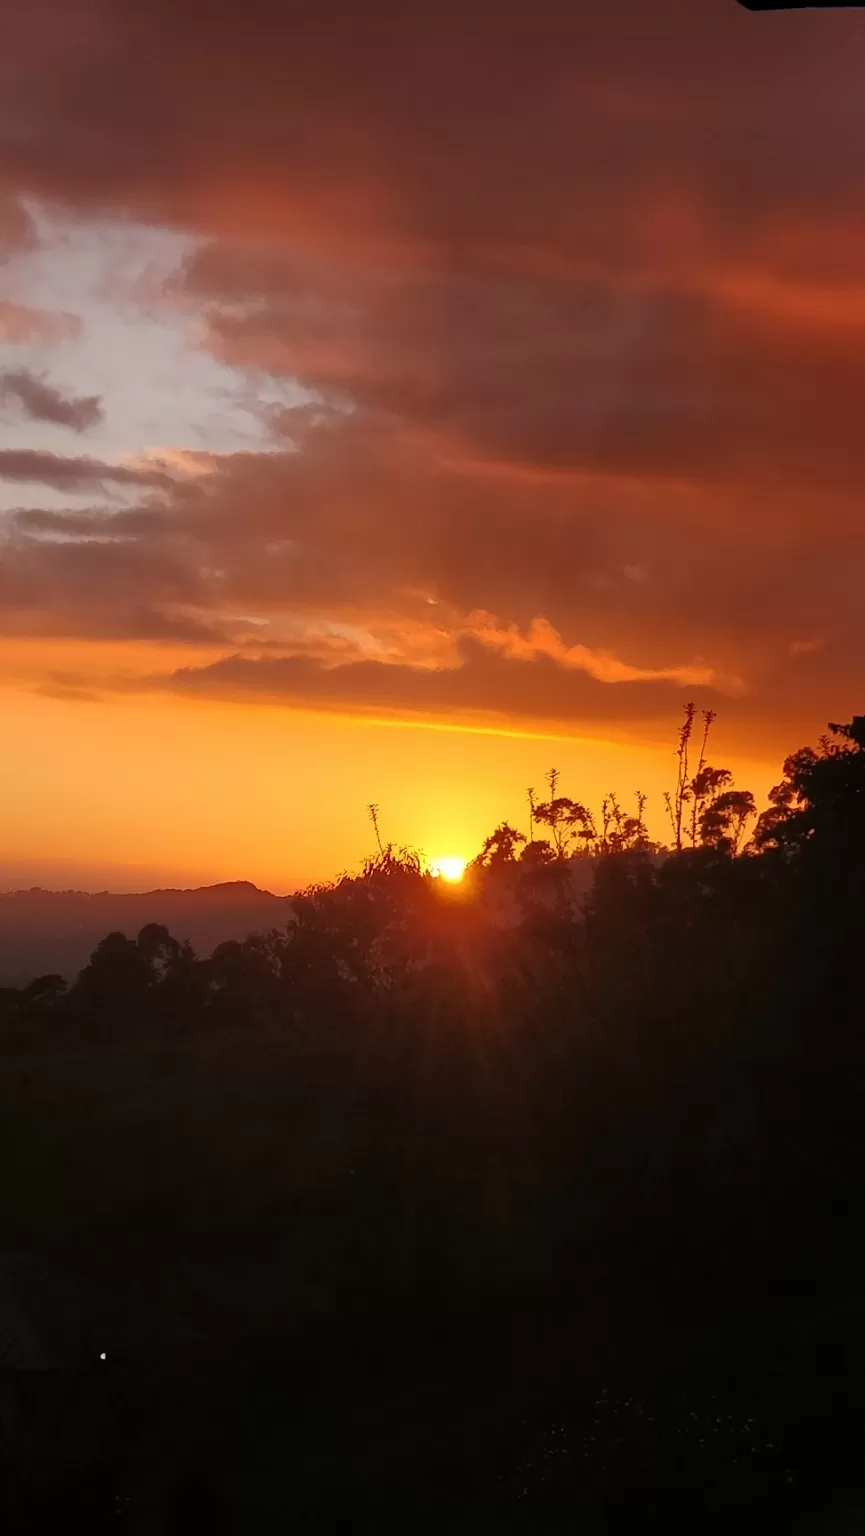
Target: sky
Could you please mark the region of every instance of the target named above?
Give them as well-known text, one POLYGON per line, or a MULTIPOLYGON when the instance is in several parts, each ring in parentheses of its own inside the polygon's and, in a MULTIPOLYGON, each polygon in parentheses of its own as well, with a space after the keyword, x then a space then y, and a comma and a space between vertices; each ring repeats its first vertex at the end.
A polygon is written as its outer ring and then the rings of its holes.
POLYGON ((353 867, 371 848, 366 805, 378 802, 385 836, 436 856, 469 855, 503 816, 523 826, 527 789, 557 765, 565 792, 596 804, 605 790, 644 791, 659 834, 683 703, 716 710, 715 755, 762 799, 786 755, 865 703, 865 430, 865 10, 751 14, 730 0, 439 0, 320 0, 313 6, 226 0, 30 0, 0 21, 0 783, 0 884, 135 885, 249 878, 279 891, 353 867))

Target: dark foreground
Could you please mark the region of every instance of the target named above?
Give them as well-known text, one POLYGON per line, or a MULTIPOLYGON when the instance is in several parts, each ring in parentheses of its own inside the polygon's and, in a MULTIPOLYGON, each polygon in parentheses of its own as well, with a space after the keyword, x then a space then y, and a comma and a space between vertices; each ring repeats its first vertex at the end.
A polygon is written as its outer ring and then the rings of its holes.
POLYGON ((553 839, 528 843, 503 823, 486 841, 461 900, 448 900, 415 858, 384 847, 359 875, 293 898, 291 923, 202 957, 160 925, 105 937, 71 990, 52 975, 0 992, 0 1419, 5 1529, 73 1519, 91 1531, 617 1531, 840 1530, 859 1519, 865 1436, 865 716, 833 728, 819 750, 794 752, 749 845, 741 848, 753 803, 719 768, 687 769, 691 707, 680 736, 675 851, 652 849, 642 820, 607 800, 600 832, 583 804, 557 794, 532 812, 553 839), (577 894, 569 851, 585 836, 594 877, 577 894), (87 1299, 85 1279, 116 1301, 87 1299))
POLYGON ((359 1230, 347 1228, 343 1201, 358 1202, 363 1227, 376 1220, 369 1189, 360 1198, 353 1187, 364 1176, 350 1098, 340 1106, 338 1138, 305 1106, 293 1047, 262 1039, 21 1059, 8 1064, 2 1089, 4 1226, 24 1258, 0 1264, 0 1313, 10 1322, 7 1275, 17 1268, 28 1322, 5 1349, 6 1377, 18 1373, 18 1406, 3 1430, 3 1529, 29 1531, 70 1517, 94 1531, 610 1531, 845 1530, 865 1485, 865 1297, 821 1288, 821 1258, 783 1285, 754 1273, 751 1295, 726 1296, 709 1275, 659 1265, 654 1280, 634 1250, 599 1264, 587 1244, 581 1266, 568 1265, 566 1284, 511 1255, 453 1286, 382 1268, 359 1230), (28 1266, 52 1295, 40 1313, 28 1266))
POLYGON ((62 1519, 92 1531, 371 1532, 577 1531, 843 1531, 861 1529, 865 1364, 865 1307, 842 1305, 812 1312, 719 1318, 672 1337, 658 1324, 647 1349, 645 1333, 581 1343, 564 1318, 530 1358, 518 1358, 527 1318, 504 1319, 495 1355, 474 1349, 475 1331, 453 1326, 447 1339, 384 1340, 360 1358, 329 1356, 327 1338, 316 1339, 296 1360, 225 1361, 215 1338, 210 1357, 159 1399, 131 1372, 90 1439, 69 1453, 70 1428, 41 1413, 38 1444, 21 1457, 13 1445, 4 1453, 3 1529, 29 1531, 62 1519))

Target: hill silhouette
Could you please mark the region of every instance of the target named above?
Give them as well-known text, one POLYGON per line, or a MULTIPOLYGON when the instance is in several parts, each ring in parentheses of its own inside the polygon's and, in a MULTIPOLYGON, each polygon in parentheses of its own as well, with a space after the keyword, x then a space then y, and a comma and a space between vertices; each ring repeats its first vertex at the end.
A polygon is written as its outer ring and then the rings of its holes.
POLYGON ((226 940, 244 937, 253 930, 284 926, 290 913, 289 899, 272 894, 246 881, 234 881, 188 889, 158 889, 140 893, 54 891, 37 888, 0 893, 0 985, 21 986, 38 974, 55 973, 71 981, 86 964, 98 941, 108 932, 116 930, 136 932, 150 923, 164 924, 204 955, 226 940))

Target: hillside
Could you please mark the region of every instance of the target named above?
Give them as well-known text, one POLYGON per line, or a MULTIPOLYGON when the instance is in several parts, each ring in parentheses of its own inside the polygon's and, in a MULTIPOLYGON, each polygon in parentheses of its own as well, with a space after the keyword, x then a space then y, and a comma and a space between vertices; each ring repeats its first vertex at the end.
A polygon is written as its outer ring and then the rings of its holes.
POLYGON ((133 936, 147 923, 164 923, 177 938, 190 940, 197 954, 206 955, 225 939, 242 938, 252 931, 284 926, 288 917, 288 899, 257 888, 249 882, 236 881, 193 889, 168 889, 134 893, 28 890, 0 893, 0 985, 23 985, 37 975, 57 973, 72 980, 88 960, 98 941, 113 930, 133 936))

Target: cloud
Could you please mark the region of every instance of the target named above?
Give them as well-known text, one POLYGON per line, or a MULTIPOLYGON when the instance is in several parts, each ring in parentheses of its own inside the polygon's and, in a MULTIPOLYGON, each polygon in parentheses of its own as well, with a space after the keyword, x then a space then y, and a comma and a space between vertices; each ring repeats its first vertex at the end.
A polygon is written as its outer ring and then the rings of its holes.
POLYGON ((134 509, 111 518, 102 513, 54 516, 36 511, 19 513, 12 521, 11 533, 0 546, 0 635, 73 637, 100 640, 132 639, 224 648, 234 637, 218 621, 211 584, 185 552, 160 535, 158 522, 149 522, 144 511, 134 509), (128 529, 123 528, 124 517, 132 519, 128 529))
POLYGON ((8 344, 52 344, 73 340, 80 334, 81 322, 77 316, 65 312, 40 309, 0 299, 0 342, 8 344))
POLYGON ((40 696, 65 702, 82 703, 95 703, 100 701, 100 695, 85 687, 78 686, 73 682, 66 682, 62 676, 51 677, 43 684, 37 687, 33 691, 40 696))
POLYGON ((134 682, 118 682, 118 687, 167 691, 190 697, 263 702, 388 717, 407 716, 423 720, 493 726, 500 729, 542 726, 572 730, 616 724, 621 728, 669 715, 677 706, 677 693, 668 684, 625 682, 613 687, 582 671, 575 680, 573 672, 541 654, 521 665, 467 637, 460 641, 457 663, 450 667, 424 668, 366 660, 327 664, 307 655, 250 658, 235 654, 206 666, 181 668, 170 674, 146 676, 134 682))
POLYGON ((86 457, 67 457, 46 451, 25 449, 1 449, 0 454, 0 477, 14 481, 37 482, 68 491, 86 491, 104 484, 124 485, 168 489, 171 484, 171 477, 163 471, 108 463, 86 457))
POLYGON ((0 186, 0 253, 14 253, 32 246, 36 244, 36 234, 32 219, 19 198, 8 194, 0 186))
MULTIPOLYGON (((9 117, 8 175, 48 196, 63 192, 79 204, 134 210, 199 225, 378 251, 394 242, 463 248, 467 241, 554 243, 559 252, 591 249, 620 259, 623 223, 644 222, 648 206, 663 194, 668 221, 688 232, 676 203, 697 193, 732 232, 766 218, 765 187, 773 191, 772 209, 857 205, 859 176, 855 123, 861 106, 856 17, 785 18, 784 30, 712 0, 696 10, 690 0, 609 0, 609 4, 478 0, 470 12, 450 2, 431 8, 411 0, 370 0, 360 33, 344 0, 329 0, 300 12, 253 0, 240 12, 232 0, 158 2, 120 14, 105 2, 64 6, 62 23, 51 0, 36 0, 15 20, 2 58, 9 117), (214 144, 231 147, 215 163, 214 144)), ((664 240, 659 213, 645 235, 664 240)))
POLYGON ((797 310, 783 277, 767 271, 753 280, 718 271, 715 260, 704 270, 635 269, 630 273, 594 267, 559 270, 502 268, 493 255, 471 254, 459 267, 381 268, 278 262, 271 251, 210 247, 187 265, 185 293, 209 305, 209 344, 227 361, 298 377, 326 400, 350 403, 374 420, 425 435, 444 454, 519 468, 735 486, 744 482, 854 490, 865 471, 858 405, 865 390, 865 330, 854 329, 849 314, 865 313, 865 288, 848 293, 846 323, 839 325, 842 297, 827 307, 825 291, 800 286, 797 310))
MULTIPOLYGON (((302 8, 158 0, 144 8, 30 0, 0 60, 0 85, 16 130, 3 155, 9 184, 84 216, 143 219, 193 233, 194 253, 157 299, 187 316, 197 342, 240 369, 260 397, 268 374, 299 379, 316 397, 308 411, 271 412, 270 452, 201 456, 190 442, 169 456, 119 464, 4 448, 0 475, 78 494, 128 486, 160 494, 128 512, 35 510, 14 518, 17 581, 30 580, 26 623, 96 635, 168 624, 221 636, 236 657, 171 682, 172 688, 426 714, 455 711, 649 719, 680 689, 726 692, 756 740, 863 686, 861 485, 865 471, 865 222, 861 209, 861 18, 850 12, 755 18, 728 0, 626 0, 423 6, 410 0, 371 0, 359 29, 343 0, 302 8), (242 616, 263 620, 256 656, 242 616)), ((61 339, 74 319, 4 305, 0 329, 20 341, 61 339)))
POLYGON ((100 692, 167 692, 184 698, 318 710, 387 721, 404 719, 425 724, 523 732, 541 731, 564 735, 598 735, 607 739, 664 741, 683 702, 691 697, 722 711, 728 748, 752 758, 789 751, 792 739, 810 739, 839 702, 851 712, 841 679, 827 692, 825 684, 811 678, 807 687, 780 678, 774 712, 766 714, 764 698, 746 693, 734 701, 714 683, 683 688, 672 679, 601 681, 588 670, 568 667, 540 653, 519 662, 467 636, 459 640, 455 661, 449 666, 428 667, 304 651, 288 656, 230 654, 211 663, 158 672, 90 679, 90 687, 100 692))
MULTIPOLYGON (((281 661, 302 654, 319 665, 366 661, 406 667, 401 697, 416 711, 436 693, 418 674, 454 666, 465 643, 508 663, 496 676, 501 710, 509 677, 514 711, 521 708, 525 667, 549 661, 575 702, 574 675, 582 672, 603 687, 622 688, 640 720, 642 692, 668 715, 671 694, 716 692, 759 739, 775 734, 774 716, 801 719, 819 703, 820 667, 806 689, 790 649, 799 634, 832 632, 834 680, 855 692, 864 629, 858 578, 864 546, 856 509, 828 542, 812 532, 820 504, 783 498, 773 516, 761 490, 733 505, 727 494, 601 477, 524 475, 437 462, 425 447, 355 418, 309 425, 298 451, 225 456, 205 478, 174 480, 158 505, 63 512, 38 509, 17 512, 10 526, 46 579, 27 609, 30 632, 60 633, 65 622, 74 634, 130 633, 128 612, 170 613, 195 643, 204 631, 227 646, 281 661), (62 549, 86 586, 73 608, 63 601, 70 582, 50 553, 62 549), (106 549, 126 550, 108 570, 106 549)), ((376 670, 351 675, 378 688, 376 670)), ((331 697, 315 683, 315 698, 331 697)))
POLYGON ((166 530, 165 512, 154 508, 133 507, 120 512, 98 508, 61 512, 39 508, 20 509, 12 514, 11 525, 16 532, 52 540, 109 541, 125 541, 158 536, 166 530))
POLYGON ((98 396, 65 395, 46 380, 25 370, 10 370, 0 374, 0 398, 14 399, 32 419, 68 427, 80 434, 99 424, 103 418, 102 404, 98 396))
POLYGON ((527 634, 523 635, 515 625, 502 626, 492 615, 481 613, 469 616, 467 628, 483 645, 513 660, 532 661, 546 656, 567 669, 582 671, 599 682, 611 685, 633 682, 665 681, 682 688, 710 688, 732 693, 744 692, 745 685, 739 677, 726 678, 698 658, 686 664, 649 668, 632 665, 608 652, 598 653, 581 644, 568 646, 548 621, 540 617, 533 619, 527 634))
POLYGON ((825 644, 825 640, 821 635, 807 639, 792 641, 789 647, 789 654, 794 657, 811 656, 822 650, 825 644))

